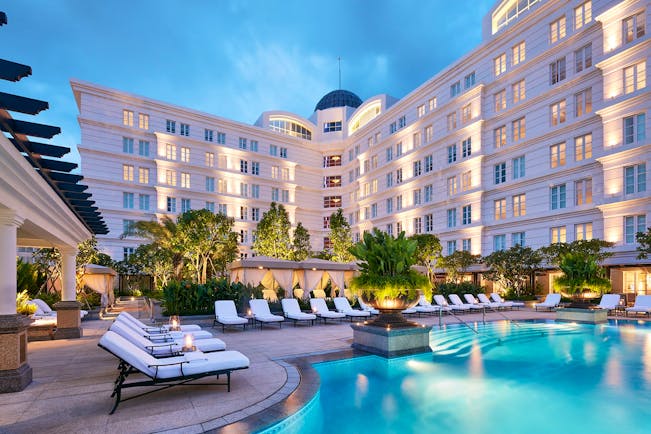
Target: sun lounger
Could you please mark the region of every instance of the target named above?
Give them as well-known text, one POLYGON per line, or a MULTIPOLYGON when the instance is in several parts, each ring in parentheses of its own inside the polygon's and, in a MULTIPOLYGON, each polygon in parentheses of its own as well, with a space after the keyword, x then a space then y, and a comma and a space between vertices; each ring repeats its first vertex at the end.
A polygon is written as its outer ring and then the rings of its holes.
POLYGON ((437 305, 444 309, 449 309, 448 312, 456 311, 461 312, 467 312, 471 309, 469 307, 463 306, 453 305, 449 305, 449 304, 443 295, 437 294, 438 295, 434 295, 434 300, 437 305))
POLYGON ((271 313, 269 308, 268 301, 264 299, 253 299, 249 301, 249 305, 251 309, 252 314, 255 321, 260 323, 261 329, 263 324, 270 324, 277 323, 280 329, 284 320, 284 316, 275 315, 271 313))
POLYGON ((218 300, 214 302, 215 312, 215 318, 213 322, 213 327, 217 324, 221 324, 222 328, 222 332, 224 332, 226 326, 243 326, 243 331, 249 322, 247 318, 240 317, 238 314, 233 300, 218 300))
POLYGON ((329 319, 336 319, 340 320, 347 316, 343 313, 331 311, 328 308, 324 298, 310 298, 310 305, 314 313, 325 322, 329 319))
POLYGON ((476 305, 468 303, 463 303, 459 296, 456 294, 451 294, 448 296, 453 305, 452 304, 453 309, 455 306, 460 307, 465 307, 470 310, 476 310, 478 311, 483 309, 483 306, 476 305))
POLYGON ((220 384, 225 385, 230 393, 230 378, 233 371, 248 368, 250 363, 247 357, 236 351, 227 351, 205 354, 199 351, 185 354, 180 356, 161 359, 157 359, 116 333, 109 330, 100 339, 98 346, 112 354, 120 360, 118 368, 120 372, 114 383, 114 388, 111 397, 115 397, 115 402, 109 414, 113 414, 121 401, 132 399, 152 392, 150 391, 124 399, 122 399, 122 390, 126 388, 149 386, 158 386, 159 390, 187 383, 193 380, 214 375, 218 378, 222 373, 226 375, 226 383, 212 383, 211 385, 220 384), (125 383, 130 374, 141 373, 150 379, 125 383))
POLYGON ((637 314, 638 313, 643 313, 647 315, 651 315, 651 295, 638 295, 635 300, 634 306, 632 307, 626 308, 625 313, 627 317, 629 312, 637 314))
MULTIPOLYGON (((149 326, 142 322, 126 311, 122 311, 119 315, 125 317, 133 322, 137 325, 145 330, 154 332, 156 331, 160 331, 162 332, 170 330, 170 325, 166 324, 158 326, 149 326)), ((181 332, 189 332, 200 331, 202 330, 200 326, 193 324, 188 324, 186 325, 180 325, 179 328, 181 332)))
POLYGON ((302 312, 298 303, 298 300, 294 298, 285 298, 281 300, 281 303, 285 317, 294 321, 294 326, 299 321, 309 321, 312 326, 316 319, 316 315, 302 312))
POLYGON ((486 308, 493 309, 493 307, 488 304, 486 304, 477 300, 473 294, 464 294, 464 298, 468 304, 482 308, 486 308))
POLYGON ((363 301, 359 296, 358 298, 358 302, 362 310, 369 312, 372 315, 379 315, 380 311, 370 306, 363 302, 363 301))
POLYGON ((485 294, 481 293, 477 295, 479 302, 492 309, 497 309, 509 307, 504 303, 499 302, 491 301, 485 294))
POLYGON ((599 304, 597 307, 600 309, 605 309, 609 311, 615 310, 619 305, 621 297, 621 294, 603 294, 599 304))
POLYGON ((557 293, 553 293, 547 295, 545 299, 542 303, 538 303, 534 305, 536 312, 540 308, 542 308, 550 310, 554 310, 559 305, 561 298, 561 294, 557 293))
POLYGON ((173 339, 183 339, 187 333, 192 336, 194 340, 204 339, 208 339, 213 337, 210 332, 202 330, 184 332, 182 331, 171 331, 161 327, 149 327, 141 328, 142 323, 138 321, 133 321, 133 317, 125 312, 121 312, 116 318, 115 321, 119 321, 124 322, 140 332, 146 338, 154 342, 169 339, 170 337, 173 339))
POLYGON ((525 304, 523 302, 513 301, 506 301, 497 293, 495 292, 491 294, 491 298, 496 302, 502 303, 503 306, 509 308, 518 308, 524 307, 525 304))
MULTIPOLYGON (((47 303, 40 299, 33 299, 28 302, 28 304, 36 305, 37 309, 33 316, 34 319, 41 319, 56 318, 57 312, 52 310, 47 303)), ((88 310, 80 310, 80 318, 84 318, 88 314, 88 310)))
MULTIPOLYGON (((181 355, 184 344, 183 338, 174 339, 170 337, 165 340, 161 340, 154 342, 148 339, 144 336, 137 329, 130 327, 128 323, 123 321, 115 321, 109 329, 115 332, 132 343, 155 357, 167 357, 181 355)), ((222 351, 226 349, 226 344, 219 339, 215 338, 194 340, 193 344, 197 350, 207 353, 217 351, 222 351)))
POLYGON ((371 314, 368 312, 361 310, 353 309, 350 305, 349 300, 345 297, 335 297, 333 300, 337 311, 343 313, 352 321, 353 318, 359 319, 360 318, 369 317, 371 314))
POLYGON ((431 314, 438 313, 443 309, 439 306, 434 306, 426 299, 424 295, 420 295, 418 303, 414 308, 418 313, 424 313, 431 314))

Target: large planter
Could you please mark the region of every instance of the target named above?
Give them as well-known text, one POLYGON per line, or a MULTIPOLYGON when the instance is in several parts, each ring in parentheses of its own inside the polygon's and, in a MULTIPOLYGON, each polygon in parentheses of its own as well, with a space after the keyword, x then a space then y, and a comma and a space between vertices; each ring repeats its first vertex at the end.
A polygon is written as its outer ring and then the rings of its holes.
POLYGON ((412 290, 391 298, 377 298, 377 291, 363 292, 360 297, 364 303, 380 311, 380 315, 374 319, 370 321, 367 325, 375 326, 385 328, 407 328, 420 327, 420 325, 411 321, 406 320, 401 312, 414 306, 417 304, 420 294, 417 290, 412 290))

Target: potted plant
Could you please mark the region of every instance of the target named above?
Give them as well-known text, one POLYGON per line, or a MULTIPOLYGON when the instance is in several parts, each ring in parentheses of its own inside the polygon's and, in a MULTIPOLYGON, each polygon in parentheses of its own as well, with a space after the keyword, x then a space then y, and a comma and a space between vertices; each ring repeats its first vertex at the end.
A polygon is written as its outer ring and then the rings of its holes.
POLYGON ((579 308, 589 308, 590 304, 586 302, 580 297, 585 289, 593 292, 602 293, 612 288, 610 282, 605 276, 605 270, 598 263, 596 258, 590 255, 579 252, 568 252, 561 256, 559 267, 564 274, 554 279, 554 289, 565 292, 573 296, 573 303, 568 307, 579 308))
POLYGON ((431 283, 427 277, 410 268, 416 261, 415 253, 417 246, 416 241, 407 239, 402 231, 396 238, 377 229, 369 233, 365 233, 362 240, 348 250, 359 260, 360 274, 352 279, 350 286, 352 291, 365 303, 379 310, 381 314, 370 324, 385 327, 409 327, 415 324, 405 320, 400 311, 414 306, 418 301, 420 294, 424 293, 427 297, 431 297, 431 283))

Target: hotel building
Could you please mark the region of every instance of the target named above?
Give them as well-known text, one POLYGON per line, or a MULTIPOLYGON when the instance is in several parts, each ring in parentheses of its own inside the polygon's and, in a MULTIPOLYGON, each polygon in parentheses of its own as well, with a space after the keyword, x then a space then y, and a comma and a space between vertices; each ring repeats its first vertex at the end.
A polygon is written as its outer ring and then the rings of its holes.
POLYGON ((82 172, 111 232, 98 238, 103 249, 117 260, 131 253, 141 240, 123 235, 134 221, 175 215, 189 209, 205 208, 234 217, 242 255, 250 255, 256 225, 273 200, 286 206, 293 224, 300 221, 310 231, 313 250, 328 249, 328 217, 341 206, 356 238, 373 227, 395 234, 433 233, 440 237, 445 255, 460 249, 483 255, 518 244, 536 248, 558 242, 597 238, 615 242, 614 255, 607 262, 616 292, 651 293, 651 263, 637 260, 635 234, 651 225, 651 202, 647 168, 651 159, 647 114, 651 105, 646 66, 651 50, 647 27, 650 1, 578 1, 509 0, 497 3, 483 20, 483 43, 401 99, 382 94, 362 100, 350 91, 336 90, 323 97, 309 117, 281 111, 265 112, 251 125, 81 81, 70 82, 80 112, 82 172))

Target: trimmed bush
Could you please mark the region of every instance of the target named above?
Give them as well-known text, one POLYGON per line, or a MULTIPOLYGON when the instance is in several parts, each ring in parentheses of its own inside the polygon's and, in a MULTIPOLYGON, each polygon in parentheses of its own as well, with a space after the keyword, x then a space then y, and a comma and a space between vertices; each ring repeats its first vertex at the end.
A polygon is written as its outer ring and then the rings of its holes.
POLYGON ((443 295, 447 297, 451 294, 458 294, 461 298, 465 294, 471 294, 476 295, 481 293, 485 293, 485 288, 481 286, 474 284, 470 282, 462 282, 460 283, 443 283, 437 284, 434 289, 435 293, 443 295))
POLYGON ((186 281, 173 281, 163 288, 163 301, 164 313, 168 315, 209 315, 214 314, 214 301, 219 300, 233 300, 241 313, 245 311, 247 299, 260 298, 262 294, 261 290, 241 283, 231 283, 225 278, 208 280, 205 284, 199 284, 186 281))

